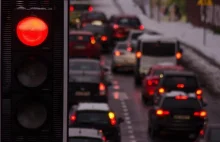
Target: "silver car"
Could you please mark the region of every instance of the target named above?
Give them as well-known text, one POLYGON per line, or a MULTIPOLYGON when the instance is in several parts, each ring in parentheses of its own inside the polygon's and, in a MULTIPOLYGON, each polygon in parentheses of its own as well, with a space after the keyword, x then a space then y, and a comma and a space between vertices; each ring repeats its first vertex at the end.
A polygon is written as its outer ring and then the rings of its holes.
POLYGON ((128 46, 126 42, 118 42, 115 47, 112 54, 113 58, 112 59, 112 64, 111 66, 112 72, 116 72, 119 68, 129 69, 133 70, 134 67, 136 62, 135 54, 135 50, 134 48, 136 47, 132 46, 133 47, 129 46, 128 46))

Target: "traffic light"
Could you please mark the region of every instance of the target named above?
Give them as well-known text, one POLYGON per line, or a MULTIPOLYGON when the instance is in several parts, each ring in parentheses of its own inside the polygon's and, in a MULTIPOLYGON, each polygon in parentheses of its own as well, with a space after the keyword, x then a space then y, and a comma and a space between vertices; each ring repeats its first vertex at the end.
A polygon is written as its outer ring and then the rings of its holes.
POLYGON ((2 36, 4 36, 2 42, 3 54, 6 54, 10 49, 10 53, 7 57, 3 55, 2 60, 3 65, 2 75, 10 75, 10 79, 3 78, 1 87, 3 87, 2 94, 2 111, 1 138, 4 142, 63 142, 63 83, 63 62, 64 58, 63 47, 64 43, 63 34, 63 10, 60 15, 57 10, 38 8, 32 8, 28 9, 22 8, 20 9, 16 9, 11 13, 10 34, 8 28, 2 29, 2 36), (10 43, 12 44, 6 46, 6 42, 10 43), (5 37, 8 33, 9 37, 5 37))

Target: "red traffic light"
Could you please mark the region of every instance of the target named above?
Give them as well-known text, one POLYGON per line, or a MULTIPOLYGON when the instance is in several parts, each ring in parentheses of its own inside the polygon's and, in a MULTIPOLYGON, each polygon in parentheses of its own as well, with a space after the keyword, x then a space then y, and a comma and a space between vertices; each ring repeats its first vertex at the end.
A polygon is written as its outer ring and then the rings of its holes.
POLYGON ((33 16, 22 19, 17 25, 16 30, 17 36, 22 43, 28 46, 35 47, 33 46, 37 46, 43 43, 46 39, 48 35, 48 26, 42 19, 35 17, 31 17, 33 16))

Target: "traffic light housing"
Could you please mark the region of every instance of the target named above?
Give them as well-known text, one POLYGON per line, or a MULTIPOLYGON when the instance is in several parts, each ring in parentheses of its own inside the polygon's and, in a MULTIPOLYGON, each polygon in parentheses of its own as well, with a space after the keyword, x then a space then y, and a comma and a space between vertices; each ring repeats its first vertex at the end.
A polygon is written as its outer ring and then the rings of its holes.
MULTIPOLYGON (((60 10, 49 8, 31 8, 27 9, 25 8, 15 9, 11 14, 11 20, 7 22, 3 25, 7 28, 2 29, 2 64, 3 68, 2 72, 2 88, 1 92, 2 106, 2 110, 1 138, 3 142, 25 142, 29 141, 38 142, 59 142, 63 141, 63 109, 64 105, 63 100, 63 82, 64 77, 63 70, 64 51, 63 49, 64 41, 63 37, 64 33, 63 18, 63 9, 56 6, 60 10)), ((7 16, 7 13, 1 17, 7 16)))

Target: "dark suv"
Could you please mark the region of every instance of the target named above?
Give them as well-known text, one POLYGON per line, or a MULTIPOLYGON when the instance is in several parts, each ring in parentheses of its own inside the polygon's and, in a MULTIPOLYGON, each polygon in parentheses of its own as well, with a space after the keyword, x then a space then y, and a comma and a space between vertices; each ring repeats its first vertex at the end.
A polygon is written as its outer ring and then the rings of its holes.
POLYGON ((200 101, 196 98, 196 94, 194 93, 190 93, 188 94, 183 92, 177 91, 171 91, 173 92, 166 93, 156 102, 155 103, 153 107, 149 112, 149 116, 148 129, 149 133, 152 138, 156 137, 162 132, 171 133, 186 134, 190 137, 189 138, 194 140, 198 137, 201 130, 203 130, 205 122, 207 121, 207 113, 203 108, 203 106, 200 101))

